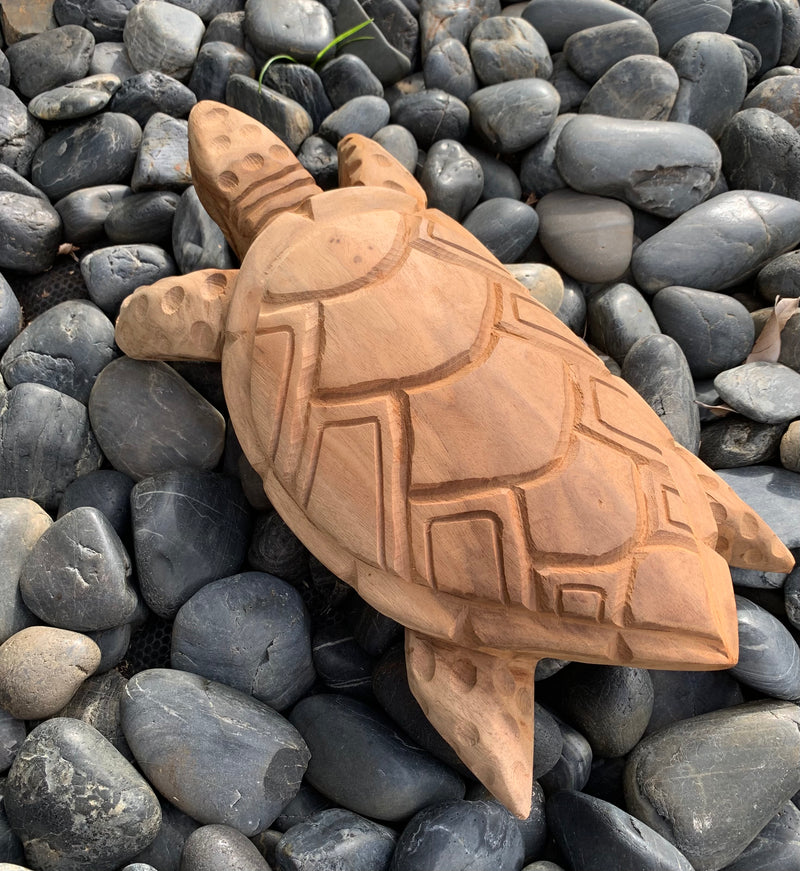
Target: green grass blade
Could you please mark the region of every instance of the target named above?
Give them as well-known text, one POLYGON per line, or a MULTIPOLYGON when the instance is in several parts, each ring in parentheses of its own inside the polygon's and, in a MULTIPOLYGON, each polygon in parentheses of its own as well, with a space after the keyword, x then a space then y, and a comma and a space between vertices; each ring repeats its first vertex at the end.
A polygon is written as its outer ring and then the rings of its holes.
MULTIPOLYGON (((332 40, 322 49, 318 53, 311 65, 312 69, 316 69, 317 65, 331 48, 339 45, 359 31, 373 23, 374 19, 371 18, 366 21, 360 23, 350 28, 343 33, 338 35, 332 40)), ((358 37, 362 40, 374 38, 373 37, 358 37)))
POLYGON ((258 79, 258 93, 261 94, 262 88, 263 78, 270 66, 275 62, 279 60, 286 60, 293 63, 297 63, 296 59, 291 56, 284 54, 280 55, 275 55, 268 59, 268 60, 261 69, 258 79))

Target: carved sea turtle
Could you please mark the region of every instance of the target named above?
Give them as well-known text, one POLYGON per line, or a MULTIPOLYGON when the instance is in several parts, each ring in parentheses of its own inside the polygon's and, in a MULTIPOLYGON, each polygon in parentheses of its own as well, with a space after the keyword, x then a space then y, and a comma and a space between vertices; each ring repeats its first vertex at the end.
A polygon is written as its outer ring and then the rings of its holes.
POLYGON ((377 144, 354 134, 339 143, 341 188, 323 193, 280 140, 250 117, 218 103, 200 102, 189 116, 190 160, 198 196, 242 260, 240 271, 207 270, 140 288, 122 305, 116 340, 127 355, 144 359, 221 360, 225 393, 234 429, 272 504, 310 551, 380 611, 405 625, 409 682, 426 715, 488 789, 520 817, 528 814, 531 801, 534 669, 543 657, 660 668, 724 668, 736 663, 738 648, 736 613, 728 564, 787 572, 793 563, 790 553, 758 516, 711 470, 676 443, 654 412, 458 223, 430 208, 418 183, 377 144))

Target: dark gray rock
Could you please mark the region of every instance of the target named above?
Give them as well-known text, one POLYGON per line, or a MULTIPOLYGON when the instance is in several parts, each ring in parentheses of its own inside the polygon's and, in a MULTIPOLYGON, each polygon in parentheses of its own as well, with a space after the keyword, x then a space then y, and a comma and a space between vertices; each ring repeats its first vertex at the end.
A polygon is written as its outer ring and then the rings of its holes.
POLYGON ((354 621, 353 634, 360 647, 372 657, 381 656, 398 640, 403 633, 403 627, 395 621, 379 612, 364 602, 358 616, 354 621))
POLYGON ((739 661, 730 671, 740 682, 774 698, 792 700, 800 698, 800 649, 785 626, 768 612, 743 596, 736 596, 736 601, 739 635, 739 661))
POLYGON ((177 193, 170 191, 154 191, 134 194, 124 197, 112 206, 102 226, 109 240, 116 244, 148 243, 165 247, 171 240, 173 222, 180 197, 177 193))
POLYGON ((792 75, 780 76, 763 80, 748 93, 742 104, 742 109, 757 108, 767 109, 787 121, 795 128, 800 124, 800 78, 797 71, 792 75))
POLYGON ((43 621, 58 628, 80 631, 109 629, 129 622, 137 607, 137 596, 130 582, 131 562, 120 539, 103 514, 95 508, 81 506, 64 515, 40 536, 23 565, 20 575, 20 592, 27 607, 43 621))
POLYGON ((538 77, 547 80, 552 73, 552 62, 546 42, 532 25, 522 18, 495 16, 476 24, 469 37, 469 52, 477 76, 483 85, 492 85, 511 80, 538 77))
POLYGON ((743 700, 741 688, 727 671, 704 672, 682 671, 650 670, 650 675, 654 691, 653 711, 644 735, 649 735, 678 721, 698 716, 719 709, 741 704, 743 700))
MULTIPOLYGON (((54 207, 61 217, 63 228, 63 236, 73 244, 80 245, 96 240, 103 235, 105 221, 115 206, 133 193, 128 185, 103 185, 79 189, 57 201, 54 207)), ((137 237, 134 241, 148 241, 137 237)))
POLYGON ((717 141, 726 125, 741 106, 747 89, 747 69, 741 52, 732 39, 722 33, 701 32, 688 34, 677 41, 668 54, 667 59, 677 72, 680 83, 669 120, 696 125, 717 141))
POLYGON ((610 0, 576 0, 567 4, 554 0, 532 0, 523 11, 522 17, 534 26, 543 37, 552 51, 558 51, 572 34, 587 28, 622 20, 642 21, 641 16, 627 8, 610 0))
POLYGON ((695 127, 662 121, 629 120, 592 115, 579 115, 568 123, 560 135, 556 148, 557 165, 561 175, 570 186, 582 192, 619 198, 636 207, 662 216, 674 218, 702 202, 711 192, 718 179, 721 163, 719 149, 710 137, 695 127))
POLYGON ((162 813, 162 822, 155 840, 135 857, 136 863, 147 863, 145 868, 151 866, 159 871, 180 871, 180 859, 185 842, 190 834, 198 828, 199 824, 168 801, 160 798, 162 813))
POLYGON ((228 825, 213 824, 200 827, 190 834, 185 843, 180 866, 181 871, 212 871, 224 867, 233 871, 270 871, 270 867, 257 848, 245 835, 228 825))
MULTIPOLYGON (((161 617, 170 618, 201 588, 212 581, 233 575, 240 569, 245 557, 250 530, 249 511, 238 481, 221 475, 183 468, 144 479, 133 488, 131 502, 134 549, 140 589, 149 608, 161 617)), ((266 680, 271 676, 266 668, 266 680)))
POLYGON ((125 20, 135 0, 54 0, 53 12, 59 25, 78 25, 90 31, 97 41, 121 41, 125 20))
POLYGON ((284 718, 262 703, 232 688, 183 672, 166 669, 141 671, 128 681, 121 704, 123 730, 132 751, 149 781, 178 807, 199 822, 228 824, 249 837, 266 829, 298 790, 310 755, 302 737, 284 718))
POLYGON ((800 472, 800 423, 795 421, 791 423, 781 439, 780 450, 780 457, 781 463, 785 468, 796 472, 800 472))
POLYGON ((143 130, 141 142, 132 177, 131 186, 134 191, 139 192, 153 189, 183 191, 191 182, 188 153, 188 122, 162 113, 154 113, 149 119, 143 130))
POLYGON ((659 54, 666 55, 676 42, 688 34, 699 32, 725 33, 731 21, 732 0, 708 0, 699 4, 693 0, 657 0, 643 14, 656 34, 659 44, 659 54))
POLYGON ((177 613, 172 634, 171 666, 175 668, 196 673, 249 694, 279 711, 297 702, 313 684, 315 677, 311 656, 309 619, 299 593, 287 583, 274 576, 260 572, 247 572, 207 584, 190 598, 177 613))
POLYGON ((362 59, 349 53, 345 53, 327 62, 321 69, 320 77, 326 93, 333 107, 338 109, 356 97, 369 96, 383 98, 384 90, 380 81, 372 72, 362 59))
POLYGON ((131 858, 155 838, 161 817, 158 800, 146 781, 133 767, 96 729, 76 719, 57 718, 43 723, 30 733, 10 770, 6 785, 5 806, 12 826, 23 842, 27 861, 43 871, 76 871, 87 867, 87 855, 91 857, 91 867, 100 871, 112 871, 131 858))
POLYGON ((736 411, 756 421, 764 423, 787 423, 800 416, 800 374, 784 364, 756 361, 723 371, 714 380, 714 384, 722 400, 736 411))
POLYGON ((499 15, 501 10, 500 0, 469 0, 465 3, 454 3, 450 0, 431 0, 420 5, 419 21, 422 57, 425 58, 434 45, 449 38, 454 38, 466 44, 470 33, 479 22, 489 17, 499 15))
POLYGON ((54 262, 62 236, 62 228, 60 216, 52 206, 44 200, 8 191, 0 191, 0 269, 9 269, 25 273, 40 273, 50 268, 54 262))
POLYGON ((625 792, 627 807, 636 816, 677 846, 697 871, 719 869, 737 857, 800 786, 800 714, 794 703, 770 701, 737 706, 679 722, 643 740, 629 756, 625 769, 625 792), (732 788, 745 777, 748 787, 745 791, 732 788), (751 776, 754 769, 760 773, 758 777, 751 776))
POLYGON ((591 86, 577 75, 569 65, 562 51, 552 55, 553 65, 553 73, 550 80, 557 91, 561 100, 560 109, 562 113, 577 111, 588 93, 591 86))
POLYGON ((552 191, 563 188, 566 184, 560 174, 556 164, 556 144, 561 133, 566 125, 575 115, 571 113, 558 115, 548 133, 529 150, 524 155, 521 162, 519 174, 522 191, 526 194, 534 194, 538 200, 552 191))
POLYGON ((94 37, 87 29, 74 25, 67 25, 42 32, 7 47, 4 51, 11 66, 12 79, 15 89, 25 97, 30 98, 59 86, 82 78, 87 74, 95 44, 94 37))
MULTIPOLYGON (((44 140, 45 136, 42 125, 28 113, 27 108, 14 91, 4 86, 0 86, 0 162, 23 176, 29 176, 32 159, 35 152, 44 140)), ((31 196, 32 192, 23 190, 18 192, 31 196)))
POLYGON ((377 131, 373 139, 384 148, 410 172, 415 173, 419 151, 416 141, 411 133, 405 128, 395 124, 389 124, 377 131))
POLYGON ((758 290, 762 297, 772 303, 776 296, 787 297, 800 297, 800 251, 792 251, 775 258, 765 265, 759 272, 756 278, 756 283, 758 290))
POLYGON ((445 871, 457 868, 469 868, 478 871, 490 871, 497 868, 520 868, 524 860, 524 847, 521 834, 514 818, 503 806, 494 801, 442 801, 426 808, 415 815, 401 832, 389 871, 445 871))
POLYGON ((98 630, 87 632, 87 636, 99 647, 101 656, 95 674, 102 674, 118 666, 126 655, 129 647, 132 630, 132 623, 126 623, 104 630, 98 630))
POLYGON ((0 51, 0 86, 7 87, 11 84, 11 76, 10 65, 4 52, 0 51))
POLYGON ((463 796, 464 784, 456 774, 429 754, 407 742, 384 716, 360 701, 339 695, 317 695, 305 698, 294 707, 289 719, 304 737, 311 753, 307 776, 308 782, 317 790, 341 806, 358 813, 369 813, 372 819, 390 821, 400 820, 433 803, 463 796))
POLYGON ((646 336, 636 341, 628 351, 622 365, 622 376, 645 400, 656 413, 669 430, 676 442, 694 454, 698 453, 700 442, 700 422, 692 375, 683 352, 677 342, 668 336, 661 334, 646 336))
POLYGON ((0 353, 4 352, 9 345, 22 329, 23 321, 22 309, 13 291, 5 278, 0 273, 0 353))
POLYGON ((25 722, 13 717, 5 711, 0 711, 0 771, 4 772, 9 768, 17 754, 26 736, 25 722))
POLYGON ((31 166, 31 180, 52 199, 58 199, 84 187, 126 182, 133 168, 143 132, 137 122, 127 115, 105 112, 85 122, 67 127, 47 139, 36 151, 31 166))
POLYGON ((456 97, 437 88, 404 95, 395 100, 391 105, 391 121, 409 130, 422 148, 427 149, 436 141, 443 139, 463 140, 469 128, 470 111, 464 103, 456 97))
POLYGON ((454 140, 443 139, 436 142, 429 148, 420 177, 420 183, 427 195, 429 207, 438 209, 456 220, 461 220, 479 201, 483 188, 483 172, 478 160, 470 154, 462 144, 454 140))
POLYGON ((182 274, 205 268, 228 269, 234 267, 234 258, 221 230, 208 214, 201 203, 194 187, 190 186, 182 195, 176 209, 172 227, 172 247, 175 259, 182 274))
POLYGON ((325 118, 319 128, 319 135, 334 144, 350 133, 358 133, 365 136, 370 137, 389 122, 390 110, 388 103, 381 97, 375 96, 357 96, 350 100, 325 118))
POLYGON ((598 345, 617 361, 621 363, 633 345, 643 337, 660 333, 660 329, 650 308, 643 296, 631 285, 624 283, 618 283, 602 289, 589 296, 587 303, 587 320, 592 342, 598 345))
POLYGON ((121 83, 118 76, 111 74, 99 74, 71 82, 54 89, 40 93, 31 100, 28 107, 29 113, 44 121, 67 121, 88 116, 105 108, 115 91, 119 88, 121 83))
POLYGON ((760 423, 735 415, 730 415, 702 427, 699 456, 711 469, 733 468, 774 461, 778 457, 781 438, 785 430, 785 424, 770 424, 760 423))
POLYGON ((462 42, 452 37, 435 44, 428 53, 423 68, 426 89, 439 89, 452 95, 465 102, 478 89, 479 85, 468 50, 462 42))
POLYGON ((669 119, 679 88, 679 80, 676 72, 670 64, 660 58, 649 55, 633 55, 617 62, 593 85, 580 107, 580 113, 600 115, 645 121, 665 121, 669 119))
POLYGON ((232 74, 239 74, 251 77, 255 77, 255 67, 252 57, 242 49, 225 42, 212 41, 203 43, 199 51, 188 82, 188 86, 198 100, 212 100, 224 103, 227 81, 232 74))
POLYGON ((723 294, 686 287, 672 286, 660 290, 652 300, 653 311, 662 331, 676 341, 684 352, 694 378, 711 378, 743 361, 752 348, 754 336, 753 323, 748 311, 738 300, 723 294))
POLYGON ((248 553, 248 562, 253 568, 276 576, 293 584, 308 578, 308 551, 276 511, 272 510, 256 519, 248 553))
POLYGON ((396 843, 396 835, 392 830, 345 809, 332 808, 320 811, 289 829, 279 841, 276 850, 276 867, 282 871, 303 871, 307 869, 346 868, 350 871, 387 871, 396 843))
POLYGON ((280 0, 249 0, 245 5, 244 29, 247 37, 256 49, 260 63, 274 55, 287 54, 303 63, 313 62, 317 55, 335 36, 333 20, 327 8, 317 0, 304 0, 288 5, 280 0))
POLYGON ((95 46, 89 70, 90 74, 110 73, 118 76, 122 82, 138 73, 131 63, 123 42, 112 42, 110 43, 99 43, 95 46))
POLYGON ((23 382, 34 382, 46 385, 86 403, 97 375, 118 353, 114 340, 114 326, 94 304, 84 300, 69 300, 54 306, 35 318, 13 341, 0 359, 0 371, 7 385, 12 387, 23 382))
MULTIPOLYGON (((402 53, 413 65, 417 58, 419 47, 419 26, 417 18, 420 10, 416 0, 360 0, 360 5, 366 14, 373 18, 376 27, 389 43, 402 53)), ((337 20, 338 25, 344 24, 344 20, 340 17, 350 4, 340 2, 337 20)), ((373 60, 370 53, 365 53, 365 59, 373 60)), ((373 31, 364 29, 365 35, 371 35, 373 31)), ((376 56, 375 61, 380 60, 376 56)))
POLYGON ((671 285, 680 285, 708 290, 721 290, 743 281, 776 256, 795 247, 800 239, 800 203, 784 197, 752 191, 731 191, 719 195, 682 215, 671 224, 642 243, 634 253, 632 260, 633 275, 639 288, 651 293, 671 285))
POLYGON ((338 155, 336 147, 320 136, 312 135, 306 139, 297 154, 298 161, 312 176, 317 185, 324 190, 328 190, 338 187, 338 155))
POLYGON ((314 132, 313 121, 306 109, 299 103, 267 87, 260 87, 256 80, 239 74, 234 74, 229 78, 226 88, 226 103, 254 117, 278 136, 294 153, 298 151, 303 141, 314 132))
POLYGON ((199 50, 205 27, 200 17, 194 12, 161 0, 151 0, 151 2, 136 4, 129 13, 124 26, 123 41, 133 67, 140 73, 150 70, 162 72, 183 82, 187 80, 199 50))
POLYGON ((196 102, 195 94, 186 86, 170 75, 156 70, 147 70, 125 79, 113 97, 109 105, 109 111, 124 113, 134 118, 140 126, 144 127, 152 115, 158 112, 178 118, 186 117, 196 102))
POLYGON ((482 201, 498 198, 509 198, 513 200, 518 200, 522 199, 521 185, 517 174, 510 165, 487 152, 472 145, 466 145, 467 151, 478 160, 483 171, 484 179, 484 184, 481 196, 482 201))
POLYGON ((764 520, 790 549, 800 547, 800 533, 796 521, 798 506, 800 502, 800 474, 784 469, 767 466, 751 466, 745 468, 721 470, 717 473, 764 520))
MULTIPOLYGON (((514 818, 523 839, 524 854, 526 861, 535 856, 541 855, 547 838, 547 829, 545 815, 545 795, 538 781, 534 779, 531 797, 531 812, 526 819, 514 818)), ((469 801, 486 801, 496 804, 500 804, 482 784, 476 783, 469 788, 467 796, 469 801)))
MULTIPOLYGON (((563 789, 582 790, 588 781, 591 770, 593 755, 591 745, 581 733, 561 720, 556 720, 562 735, 562 749, 558 760, 554 766, 539 778, 543 792, 542 797, 551 795, 563 789)), ((526 849, 526 855, 537 855, 539 850, 526 849)), ((542 840, 544 840, 545 831, 543 826, 542 840)))
POLYGON ((502 262, 514 262, 518 260, 533 241, 539 226, 539 218, 536 211, 530 206, 518 200, 505 197, 498 197, 483 201, 467 214, 462 223, 490 252, 502 262))
POLYGON ((278 833, 287 831, 294 826, 306 820, 318 812, 332 807, 329 801, 304 782, 296 796, 288 803, 272 826, 278 833))
POLYGON ((107 315, 115 317, 122 302, 139 286, 151 284, 160 279, 177 273, 176 264, 165 250, 159 246, 146 244, 116 245, 92 251, 80 261, 80 269, 91 299, 107 315))
POLYGON ((4 871, 13 871, 26 870, 23 864, 25 862, 24 849, 20 840, 11 828, 5 811, 3 797, 5 790, 6 777, 0 778, 0 847, 5 865, 4 871))
POLYGON ((564 44, 564 55, 571 68, 588 83, 593 84, 607 71, 619 61, 632 55, 658 55, 658 42, 650 26, 641 20, 620 20, 578 31, 570 36, 564 44))
POLYGON ((770 871, 781 868, 789 868, 800 863, 800 811, 792 801, 786 803, 783 807, 735 861, 725 867, 725 871, 770 871))
POLYGON ((367 38, 348 42, 347 52, 359 56, 385 86, 392 84, 408 75, 412 69, 412 60, 416 60, 419 27, 416 18, 401 0, 339 0, 335 25, 338 33, 344 33, 354 27, 362 25, 357 35, 367 38))
POLYGON ((763 72, 777 65, 781 56, 783 21, 783 16, 779 0, 733 0, 732 16, 727 29, 729 33, 755 46, 761 55, 762 62, 758 72, 763 72))
POLYGON ((333 691, 356 697, 369 698, 372 683, 373 659, 358 643, 351 628, 346 623, 342 625, 325 626, 315 633, 312 644, 312 652, 314 668, 321 684, 333 691))
POLYGON ((561 303, 555 312, 556 316, 572 330, 576 335, 583 336, 586 318, 586 301, 584 295, 576 281, 567 277, 564 281, 564 290, 561 303))
POLYGON ((225 426, 223 417, 166 363, 144 362, 122 357, 108 365, 97 379, 88 405, 93 428, 110 463, 116 468, 136 480, 182 466, 213 470, 222 455, 225 426))
POLYGON ((3 163, 0 163, 0 191, 5 191, 19 193, 28 196, 48 201, 47 196, 11 167, 3 163))
POLYGON ((103 457, 90 427, 86 406, 73 398, 40 384, 23 383, 9 390, 0 403, 0 497, 20 496, 32 499, 51 511, 56 508, 67 485, 77 477, 99 467, 103 457))
POLYGON ((323 119, 329 115, 334 108, 329 99, 319 75, 315 70, 305 64, 276 62, 270 66, 263 78, 263 84, 284 95, 302 106, 311 117, 313 130, 317 130, 323 119))
POLYGON ((553 85, 543 79, 527 78, 488 86, 477 91, 469 98, 468 103, 473 127, 494 152, 513 153, 527 149, 543 138, 554 124, 560 105, 560 97, 553 85))

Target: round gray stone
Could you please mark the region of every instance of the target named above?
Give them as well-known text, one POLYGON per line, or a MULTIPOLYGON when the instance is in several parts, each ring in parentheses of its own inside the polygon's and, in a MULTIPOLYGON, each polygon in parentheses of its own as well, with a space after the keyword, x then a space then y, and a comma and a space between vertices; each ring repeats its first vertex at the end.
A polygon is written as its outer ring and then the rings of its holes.
POLYGON ((181 81, 187 80, 200 47, 205 28, 201 19, 195 12, 161 0, 146 0, 136 4, 129 13, 124 24, 123 40, 133 67, 139 72, 155 70, 165 73, 181 81))
POLYGON ((139 244, 113 246, 97 249, 86 255, 80 262, 80 269, 91 299, 107 315, 115 317, 123 300, 139 286, 151 284, 162 278, 176 274, 176 264, 164 249, 155 245, 139 244))
POLYGON ((643 296, 631 285, 624 283, 618 283, 604 288, 589 296, 587 304, 587 318, 591 340, 620 363, 636 341, 646 336, 660 333, 660 328, 649 306, 643 296))
POLYGON ((234 258, 221 230, 209 215, 201 203, 194 186, 190 186, 181 196, 176 209, 172 227, 172 247, 175 259, 182 274, 206 268, 229 269, 234 268, 234 258))
POLYGON ((295 154, 305 139, 314 132, 314 126, 311 116, 301 104, 267 87, 259 87, 258 82, 252 78, 236 73, 230 77, 227 84, 225 101, 229 105, 254 117, 276 134, 295 154))
MULTIPOLYGON (((7 87, 0 85, 0 161, 26 178, 30 172, 31 164, 35 152, 44 140, 45 134, 42 125, 28 112, 27 108, 14 91, 7 87)), ((32 195, 27 191, 23 190, 18 192, 32 195)))
POLYGON ((640 20, 622 20, 587 28, 571 35, 564 44, 564 55, 571 68, 583 79, 591 84, 597 81, 602 75, 619 61, 632 55, 658 55, 658 43, 650 25, 640 20))
POLYGON ((149 243, 163 247, 171 241, 173 222, 180 197, 177 193, 170 191, 155 191, 135 194, 125 197, 113 205, 103 224, 103 229, 111 242, 119 244, 149 243))
POLYGON ((473 127, 492 150, 504 153, 514 153, 528 148, 544 137, 553 125, 560 106, 560 97, 553 85, 543 79, 529 78, 503 82, 480 89, 469 98, 468 103, 473 127))
POLYGON ((358 133, 365 136, 370 137, 389 122, 391 112, 388 104, 382 97, 369 95, 355 97, 336 109, 323 120, 319 128, 319 135, 336 145, 345 136, 351 133, 358 133))
POLYGON ((361 96, 374 96, 383 98, 384 90, 380 81, 372 72, 362 59, 353 54, 346 53, 326 62, 321 69, 319 74, 327 95, 333 107, 338 108, 355 98, 361 96))
POLYGON ((434 143, 428 150, 420 177, 420 183, 427 196, 429 207, 438 209, 456 220, 461 220, 479 201, 483 188, 483 171, 478 160, 470 154, 461 143, 454 140, 443 139, 434 143))
POLYGON ((548 80, 552 72, 552 62, 547 44, 535 28, 522 18, 496 16, 484 20, 476 25, 469 36, 469 52, 476 75, 483 85, 492 85, 511 80, 536 77, 548 80))
POLYGON ((556 144, 561 133, 568 122, 576 116, 572 113, 559 114, 553 125, 545 136, 523 155, 520 167, 519 174, 522 191, 527 194, 533 193, 538 200, 554 190, 564 188, 566 184, 560 174, 556 164, 556 144))
POLYGON ((428 53, 423 68, 426 89, 440 89, 465 102, 480 86, 468 50, 462 42, 454 38, 449 38, 434 45, 428 53))
POLYGON ((270 867, 255 845, 246 836, 236 829, 226 825, 214 824, 200 827, 190 834, 185 843, 181 858, 180 871, 215 871, 224 867, 230 871, 270 871, 270 867))
POLYGON ((800 122, 800 70, 796 70, 794 75, 779 76, 763 80, 748 93, 742 104, 741 109, 762 108, 774 112, 796 128, 800 122))
POLYGON ((317 0, 298 0, 290 5, 280 0, 247 0, 245 7, 244 29, 246 35, 255 48, 261 62, 274 55, 288 54, 303 64, 314 61, 317 55, 335 36, 333 20, 326 6, 317 0))
POLYGON ((429 0, 420 6, 419 15, 420 33, 422 56, 426 57, 434 45, 449 38, 454 38, 466 44, 469 35, 479 22, 489 17, 499 15, 501 10, 500 0, 470 0, 466 3, 454 3, 450 0, 429 0))
POLYGON ((731 20, 732 0, 705 0, 699 3, 694 0, 657 0, 645 11, 645 17, 655 32, 659 43, 659 53, 665 55, 677 41, 688 34, 699 32, 710 32, 723 33, 727 30, 731 20))
POLYGON ((761 361, 756 361, 726 370, 714 378, 714 384, 722 400, 741 414, 761 423, 787 423, 800 416, 800 374, 784 364, 761 361))
POLYGON ((28 107, 30 113, 41 120, 50 121, 63 121, 72 120, 90 115, 101 110, 107 105, 113 94, 120 86, 121 82, 118 76, 111 74, 100 74, 68 83, 52 90, 40 93, 31 100, 28 107))
POLYGON ((222 41, 212 41, 203 43, 199 51, 188 82, 188 86, 198 100, 212 100, 224 103, 227 81, 232 74, 239 74, 254 77, 256 72, 252 57, 243 49, 222 41))
POLYGON ((432 89, 402 95, 391 104, 391 121, 409 130, 422 148, 427 149, 435 142, 441 139, 454 139, 460 141, 466 136, 470 121, 470 109, 460 99, 440 89, 432 89))
POLYGON ((572 34, 587 28, 622 20, 631 20, 642 21, 641 16, 620 4, 607 0, 572 0, 568 3, 564 3, 559 0, 531 0, 522 12, 522 17, 534 26, 543 37, 552 51, 558 51, 572 34))
MULTIPOLYGON (((132 194, 129 185, 100 185, 77 190, 57 201, 54 207, 61 217, 64 237, 77 246, 93 241, 102 236, 106 219, 116 205, 132 194)), ((146 241, 138 238, 133 241, 146 241)))
POLYGON ((110 111, 123 113, 132 116, 142 128, 154 113, 159 112, 178 118, 185 118, 196 103, 196 97, 190 89, 175 78, 157 70, 147 70, 141 73, 134 74, 125 79, 114 95, 109 105, 110 111))
POLYGON ((791 251, 775 258, 765 265, 759 272, 756 278, 756 287, 763 298, 773 303, 776 296, 787 297, 800 297, 800 251, 791 251))
POLYGON ((655 670, 651 669, 650 674, 654 690, 654 700, 653 711, 644 735, 648 735, 676 722, 742 703, 743 697, 740 686, 728 671, 703 672, 655 670))
POLYGON ((11 66, 12 80, 17 91, 26 97, 30 98, 59 86, 82 78, 87 74, 95 44, 94 38, 88 30, 75 24, 43 31, 7 47, 5 52, 11 66))
POLYGON ((57 211, 45 200, 9 191, 0 191, 0 269, 8 269, 29 274, 43 273, 53 265, 62 237, 61 219, 57 211))
POLYGON ((188 122, 157 111, 150 117, 145 126, 132 176, 131 186, 135 193, 154 189, 163 190, 183 191, 191 182, 188 149, 188 122))
POLYGON ((673 67, 663 59, 649 55, 632 55, 617 62, 593 85, 580 107, 580 114, 594 114, 647 121, 665 121, 669 119, 679 88, 679 79, 673 67))
POLYGON ((410 131, 400 125, 390 124, 377 131, 372 138, 385 149, 412 174, 416 171, 417 162, 419 151, 416 141, 410 131))
POLYGON ((91 32, 97 41, 121 41, 125 19, 135 0, 54 0, 53 12, 59 25, 75 24, 84 27, 91 32))
POLYGON ((536 211, 530 206, 518 200, 505 197, 496 197, 482 202, 470 211, 463 220, 463 226, 470 232, 499 260, 504 263, 516 262, 532 243, 539 227, 539 218, 536 211))

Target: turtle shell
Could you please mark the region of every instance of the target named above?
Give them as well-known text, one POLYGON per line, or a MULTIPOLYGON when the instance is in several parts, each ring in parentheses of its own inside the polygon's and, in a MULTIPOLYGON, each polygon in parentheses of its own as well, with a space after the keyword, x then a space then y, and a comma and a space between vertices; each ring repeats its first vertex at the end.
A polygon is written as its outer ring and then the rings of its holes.
POLYGON ((723 664, 735 655, 736 617, 726 560, 718 554, 717 518, 697 471, 712 474, 680 447, 646 403, 540 304, 462 227, 436 210, 424 210, 404 192, 352 187, 313 196, 300 210, 277 216, 253 244, 243 262, 231 304, 222 363, 226 393, 237 433, 273 504, 312 551, 378 609, 414 630, 469 647, 602 662, 723 664))

